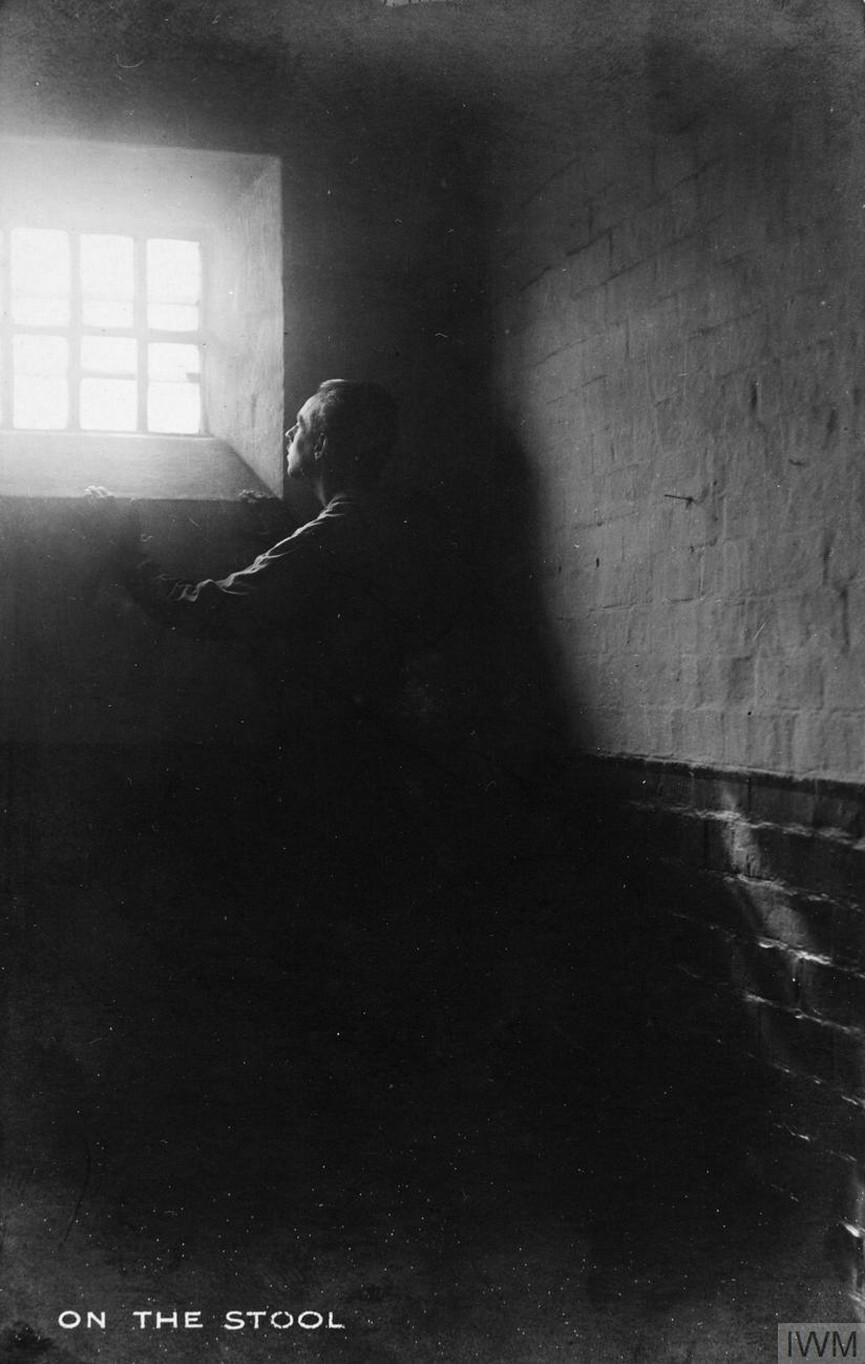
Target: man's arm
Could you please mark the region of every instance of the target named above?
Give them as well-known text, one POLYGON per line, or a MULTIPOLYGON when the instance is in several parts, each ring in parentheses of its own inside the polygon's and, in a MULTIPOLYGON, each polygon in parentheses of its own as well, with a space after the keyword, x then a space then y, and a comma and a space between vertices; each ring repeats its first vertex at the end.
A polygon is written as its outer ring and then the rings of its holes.
POLYGON ((256 558, 249 566, 224 578, 195 582, 163 575, 147 553, 132 506, 122 507, 106 489, 87 489, 88 503, 117 577, 138 605, 159 623, 200 637, 249 639, 280 632, 308 617, 315 584, 325 571, 319 539, 312 522, 256 558))
POLYGON ((145 558, 124 565, 120 577, 129 594, 148 615, 166 626, 203 637, 249 639, 281 633, 308 615, 306 593, 316 556, 297 534, 298 544, 291 550, 275 553, 279 546, 259 557, 247 567, 222 579, 206 579, 196 582, 173 578, 163 574, 152 560, 145 558))

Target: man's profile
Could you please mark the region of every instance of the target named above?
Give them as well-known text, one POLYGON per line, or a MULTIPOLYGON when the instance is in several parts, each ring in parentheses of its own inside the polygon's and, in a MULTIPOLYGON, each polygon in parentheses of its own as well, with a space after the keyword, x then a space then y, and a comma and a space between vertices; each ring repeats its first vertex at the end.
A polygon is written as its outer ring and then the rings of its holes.
POLYGON ((359 489, 374 486, 397 442, 397 407, 390 395, 377 384, 332 379, 323 381, 299 411, 295 425, 286 432, 287 451, 286 466, 289 478, 308 480, 323 506, 337 493, 350 488, 359 489))

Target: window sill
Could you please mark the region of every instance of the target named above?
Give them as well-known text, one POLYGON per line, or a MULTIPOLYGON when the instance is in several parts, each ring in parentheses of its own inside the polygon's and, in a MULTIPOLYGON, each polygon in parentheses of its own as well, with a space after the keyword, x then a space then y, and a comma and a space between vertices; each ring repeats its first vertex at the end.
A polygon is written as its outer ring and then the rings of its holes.
POLYGON ((79 498, 88 485, 102 485, 121 496, 155 500, 160 499, 235 500, 244 488, 269 493, 259 477, 225 441, 206 436, 108 435, 74 432, 0 431, 0 497, 79 498))

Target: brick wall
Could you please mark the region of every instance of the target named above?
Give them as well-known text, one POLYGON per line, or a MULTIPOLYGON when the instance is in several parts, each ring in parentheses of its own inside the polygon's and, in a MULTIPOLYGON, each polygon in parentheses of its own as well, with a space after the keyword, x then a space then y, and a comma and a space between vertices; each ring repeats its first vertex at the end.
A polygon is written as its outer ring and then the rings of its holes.
POLYGON ((863 477, 862 466, 865 245, 865 159, 861 141, 863 27, 844 6, 830 6, 823 33, 795 43, 756 10, 753 33, 738 30, 737 65, 715 71, 711 102, 693 105, 710 80, 702 68, 690 69, 687 41, 674 66, 691 96, 643 71, 591 122, 570 87, 544 92, 557 132, 498 170, 494 324, 501 400, 539 481, 538 536, 550 618, 561 646, 572 693, 591 712, 598 749, 838 778, 858 777, 863 763, 863 477), (763 61, 744 71, 746 39, 762 49, 763 61))
POLYGON ((644 926, 641 979, 645 1010, 671 1039, 664 1049, 668 1083, 679 1050, 712 1080, 731 1071, 735 1078, 724 1098, 747 1092, 759 1108, 759 1123, 733 1112, 723 1119, 734 1141, 741 1134, 764 1180, 809 1203, 816 1198, 828 1225, 850 1240, 849 1259, 860 1307, 865 1301, 862 1255, 865 1235, 865 926, 865 788, 843 783, 795 780, 752 771, 726 772, 669 762, 591 758, 584 760, 592 787, 617 814, 632 872, 641 888, 649 929, 644 926))
POLYGON ((682 1091, 724 1075, 720 1125, 758 1161, 764 1177, 804 1199, 810 1189, 841 1250, 861 1311, 865 1236, 865 950, 863 946, 863 765, 865 674, 862 454, 865 250, 865 157, 861 135, 865 25, 854 7, 830 3, 806 32, 774 6, 754 5, 746 25, 733 5, 700 19, 681 10, 679 34, 649 34, 641 55, 626 49, 626 29, 603 54, 590 53, 506 128, 494 178, 493 329, 498 401, 531 475, 536 574, 572 715, 581 715, 591 761, 592 809, 603 786, 612 800, 602 827, 644 890, 647 924, 620 926, 633 945, 625 985, 639 994, 639 1013, 661 1028, 666 1086, 680 1057, 682 1091))

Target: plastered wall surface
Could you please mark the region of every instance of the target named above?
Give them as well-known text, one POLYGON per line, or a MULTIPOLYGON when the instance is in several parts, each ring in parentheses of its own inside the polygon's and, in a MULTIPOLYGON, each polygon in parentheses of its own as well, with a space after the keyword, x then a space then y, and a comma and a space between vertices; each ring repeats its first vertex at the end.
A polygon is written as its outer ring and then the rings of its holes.
POLYGON ((281 495, 283 482, 282 435, 284 428, 283 375, 280 362, 283 325, 282 270, 283 245, 280 212, 279 163, 262 170, 252 185, 242 188, 230 210, 213 225, 211 270, 213 308, 209 323, 212 337, 207 356, 208 408, 212 430, 222 436, 262 478, 274 494, 281 495))
POLYGON ((865 268, 862 73, 865 32, 856 6, 837 4, 785 14, 769 5, 753 8, 747 24, 733 5, 700 22, 687 7, 659 7, 638 52, 615 40, 623 67, 619 94, 588 104, 577 73, 548 85, 534 108, 535 131, 500 170, 494 323, 502 401, 536 475, 542 587, 575 704, 587 711, 598 749, 807 776, 860 777, 863 759, 863 333, 861 301, 865 268))

